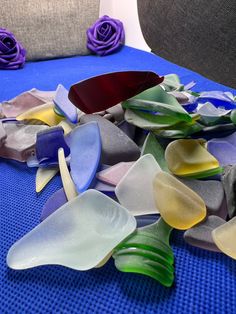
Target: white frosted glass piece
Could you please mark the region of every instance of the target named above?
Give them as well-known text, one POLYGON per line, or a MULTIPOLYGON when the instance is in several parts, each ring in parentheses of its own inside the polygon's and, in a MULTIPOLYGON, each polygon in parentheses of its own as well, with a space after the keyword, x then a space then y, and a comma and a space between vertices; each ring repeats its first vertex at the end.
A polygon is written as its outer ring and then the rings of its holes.
POLYGON ((136 229, 136 221, 132 214, 119 204, 103 194, 95 190, 88 190, 65 204, 13 245, 8 252, 7 261, 7 265, 13 269, 26 269, 41 265, 52 264, 64 265, 64 266, 78 270, 87 270, 96 266, 122 241, 136 229))
POLYGON ((146 154, 137 160, 134 164, 128 171, 118 184, 115 189, 115 193, 118 199, 122 206, 126 207, 132 214, 137 216, 140 215, 158 213, 158 211, 156 208, 154 199, 153 182, 156 175, 161 169, 154 157, 150 154, 146 154))

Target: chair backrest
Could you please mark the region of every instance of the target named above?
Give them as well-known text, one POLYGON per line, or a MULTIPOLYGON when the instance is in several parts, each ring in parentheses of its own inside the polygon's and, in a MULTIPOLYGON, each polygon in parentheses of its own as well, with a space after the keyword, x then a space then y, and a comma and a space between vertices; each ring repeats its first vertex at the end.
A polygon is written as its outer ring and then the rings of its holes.
POLYGON ((173 62, 191 69, 211 79, 232 87, 236 88, 236 0, 199 0, 195 1, 177 0, 138 0, 138 6, 140 22, 144 37, 151 48, 153 52, 173 62))
POLYGON ((0 27, 9 29, 23 45, 27 51, 27 60, 54 58, 88 53, 86 46, 87 39, 86 34, 87 28, 93 24, 99 17, 99 0, 42 0, 38 1, 22 0, 1 0, 0 27))

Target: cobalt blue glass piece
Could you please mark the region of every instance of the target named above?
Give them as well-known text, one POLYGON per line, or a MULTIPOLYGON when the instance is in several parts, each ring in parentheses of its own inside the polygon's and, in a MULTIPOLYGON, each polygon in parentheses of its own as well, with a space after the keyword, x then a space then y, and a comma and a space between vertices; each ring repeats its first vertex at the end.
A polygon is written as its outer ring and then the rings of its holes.
POLYGON ((97 122, 90 122, 83 125, 77 127, 71 132, 70 139, 70 144, 71 158, 70 162, 71 174, 73 180, 76 186, 78 193, 80 193, 88 189, 94 178, 100 161, 102 144, 101 145, 101 140, 99 128, 97 122))
POLYGON ((58 149, 63 147, 66 158, 70 153, 70 150, 64 139, 64 131, 62 127, 52 127, 48 129, 37 134, 36 147, 36 156, 39 162, 39 166, 41 167, 45 167, 54 165, 58 164, 58 149))
POLYGON ((198 100, 198 102, 203 103, 209 102, 213 104, 216 107, 221 107, 227 110, 236 109, 236 102, 233 101, 228 95, 221 91, 210 91, 206 92, 202 92, 199 97, 198 100))
POLYGON ((189 113, 195 112, 196 108, 197 110, 198 103, 196 102, 192 102, 194 103, 187 103, 182 105, 185 110, 189 113))
POLYGON ((65 117, 70 121, 73 123, 77 123, 78 121, 77 108, 72 104, 68 98, 68 91, 63 85, 59 84, 57 88, 56 93, 54 100, 53 100, 59 112, 62 112, 65 117))

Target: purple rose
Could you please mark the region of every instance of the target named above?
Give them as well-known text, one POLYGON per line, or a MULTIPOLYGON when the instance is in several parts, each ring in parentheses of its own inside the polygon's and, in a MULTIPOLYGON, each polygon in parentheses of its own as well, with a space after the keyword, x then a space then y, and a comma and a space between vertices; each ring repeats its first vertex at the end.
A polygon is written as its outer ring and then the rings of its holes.
POLYGON ((23 66, 25 62, 26 51, 22 46, 16 39, 12 33, 5 29, 0 28, 0 69, 17 69, 23 66))
POLYGON ((125 37, 123 23, 116 19, 111 18, 108 16, 103 16, 94 23, 87 31, 87 37, 88 39, 87 44, 87 48, 93 52, 99 55, 103 56, 111 53, 117 50, 120 46, 124 44, 125 37))

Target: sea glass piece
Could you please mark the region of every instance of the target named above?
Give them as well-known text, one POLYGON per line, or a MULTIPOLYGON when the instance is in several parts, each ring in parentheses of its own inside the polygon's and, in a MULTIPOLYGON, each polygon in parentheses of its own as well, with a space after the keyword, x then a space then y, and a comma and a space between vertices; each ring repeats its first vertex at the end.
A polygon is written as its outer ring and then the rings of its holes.
POLYGON ((68 121, 64 120, 63 120, 56 126, 58 126, 62 127, 64 131, 64 135, 66 136, 67 135, 71 132, 73 128, 72 127, 68 121))
POLYGON ((115 265, 118 270, 125 272, 139 273, 150 277, 158 281, 164 286, 169 287, 173 284, 174 278, 174 266, 173 268, 174 257, 173 252, 169 244, 169 237, 172 229, 161 217, 158 221, 151 225, 141 228, 139 228, 135 231, 126 239, 117 246, 114 251, 113 257, 115 260, 115 265))
POLYGON ((218 252, 220 251, 218 247, 215 244, 212 237, 212 231, 216 228, 224 224, 225 220, 217 216, 208 216, 205 220, 196 226, 193 227, 185 231, 184 236, 185 241, 189 244, 203 249, 211 251, 218 252))
POLYGON ((64 117, 57 115, 54 110, 54 105, 52 102, 48 102, 48 103, 32 108, 17 116, 16 118, 18 121, 27 120, 39 120, 46 124, 50 126, 54 126, 58 124, 60 121, 64 119, 64 117))
POLYGON ((58 173, 59 169, 57 168, 38 168, 36 175, 36 191, 37 193, 41 192, 44 188, 57 173, 58 173))
POLYGON ((231 218, 234 216, 236 216, 236 191, 235 187, 236 185, 236 165, 232 165, 234 166, 228 166, 224 167, 224 171, 222 175, 222 182, 224 189, 226 197, 227 206, 229 218, 231 218))
POLYGON ((170 116, 164 115, 156 115, 145 112, 139 111, 140 110, 135 110, 127 109, 125 112, 125 120, 129 123, 140 128, 148 130, 156 130, 161 129, 168 128, 173 125, 175 125, 175 124, 180 121, 170 116))
POLYGON ((207 210, 208 215, 213 215, 218 216, 224 219, 226 219, 227 215, 227 209, 224 190, 221 182, 216 180, 199 180, 182 178, 178 178, 179 182, 180 181, 191 189, 195 192, 202 198, 205 203, 207 210))
POLYGON ((75 128, 71 133, 70 137, 70 141, 71 159, 70 161, 71 175, 76 187, 78 194, 88 189, 92 181, 96 174, 97 169, 100 161, 101 153, 101 139, 98 124, 95 122, 90 122, 75 128))
POLYGON ((80 121, 82 124, 94 121, 98 123, 99 128, 101 136, 102 146, 102 153, 101 162, 105 164, 112 165, 116 164, 122 161, 133 161, 138 159, 140 155, 140 149, 127 135, 111 122, 102 117, 98 115, 85 115, 81 117, 80 121))
MULTIPOLYGON (((159 86, 155 86, 151 88, 144 91, 130 99, 127 100, 122 103, 122 106, 127 109, 142 110, 153 112, 157 112, 167 116, 170 116, 174 118, 178 121, 182 121, 191 122, 192 120, 191 116, 184 109, 173 96, 169 94, 165 91, 159 86)), ((157 117, 158 119, 158 114, 157 117)))
POLYGON ((226 110, 236 109, 236 104, 225 92, 219 91, 208 91, 206 92, 201 92, 199 98, 198 97, 198 102, 208 102, 212 103, 215 107, 220 107, 225 109, 226 110))
POLYGON ((56 93, 54 100, 54 102, 59 109, 64 115, 67 119, 73 123, 77 123, 78 122, 78 118, 77 109, 70 101, 68 98, 68 91, 63 85, 59 84, 57 88, 56 93))
POLYGON ((7 256, 7 265, 13 269, 26 269, 41 265, 54 264, 61 265, 78 270, 88 270, 98 265, 115 247, 135 230, 136 226, 136 220, 127 210, 111 199, 98 191, 92 190, 88 190, 65 204, 13 245, 10 249, 7 256))
POLYGON ((127 136, 133 140, 134 140, 135 136, 136 127, 135 126, 130 124, 131 123, 127 123, 125 120, 120 122, 117 125, 117 127, 123 131, 127 136))
POLYGON ((218 107, 220 108, 215 107, 212 103, 208 102, 207 102, 203 104, 199 104, 197 110, 195 111, 199 114, 203 116, 210 117, 220 117, 225 115, 227 114, 232 110, 225 110, 224 108, 218 107))
POLYGON ((150 154, 146 154, 138 159, 135 163, 129 170, 116 187, 115 192, 118 199, 120 203, 135 215, 140 215, 158 213, 155 203, 153 189, 153 180, 156 174, 161 171, 160 167, 153 156, 150 154))
POLYGON ((158 172, 155 177, 153 184, 154 190, 154 194, 156 206, 160 213, 163 219, 171 226, 176 229, 185 230, 195 225, 204 219, 206 215, 206 207, 204 202, 202 198, 192 190, 185 185, 179 181, 173 176, 165 172, 158 172))
POLYGON ((108 168, 97 173, 96 176, 99 180, 112 185, 116 186, 124 176, 134 163, 135 162, 121 162, 117 164, 108 168))
POLYGON ((222 225, 212 231, 212 236, 215 243, 220 250, 222 252, 230 257, 236 259, 235 237, 236 231, 236 216, 229 221, 222 225))
POLYGON ((62 188, 60 189, 51 195, 44 205, 42 209, 40 220, 41 221, 45 220, 47 217, 53 213, 62 206, 67 203, 67 198, 65 193, 64 188, 62 188))
POLYGON ((175 97, 178 102, 182 105, 188 103, 191 96, 191 95, 183 92, 178 91, 174 91, 167 93, 175 97), (189 97, 187 96, 189 95, 189 97))
POLYGON ((75 185, 72 179, 68 169, 63 148, 59 148, 58 153, 58 155, 59 167, 62 181, 64 190, 68 201, 74 198, 78 195, 75 185))
POLYGON ((118 104, 112 107, 107 109, 106 112, 112 115, 112 117, 116 122, 120 122, 124 120, 124 110, 121 104, 118 104))
POLYGON ((0 147, 1 147, 3 143, 4 143, 7 136, 5 129, 3 126, 2 122, 0 120, 0 147))
POLYGON ((179 90, 180 89, 182 85, 181 86, 180 80, 178 76, 179 75, 173 74, 167 74, 169 75, 165 75, 164 80, 161 85, 162 86, 164 87, 164 90, 169 91, 179 90))
POLYGON ((186 139, 181 139, 171 142, 167 147, 165 153, 165 158, 167 162, 169 170, 175 175, 184 176, 194 176, 203 177, 208 174, 207 171, 214 170, 218 171, 219 167, 219 162, 203 147, 204 141, 200 140, 186 139))
POLYGON ((125 71, 119 72, 107 73, 84 80, 71 86, 69 93, 69 98, 72 103, 85 113, 92 113, 101 111, 114 106, 123 101, 134 96, 135 95, 146 89, 159 84, 163 81, 163 77, 159 77, 156 73, 148 71, 125 71))
POLYGON ((93 187, 95 189, 98 191, 102 192, 106 194, 110 195, 115 193, 115 186, 108 184, 105 183, 98 180, 96 180, 96 182, 93 187))
POLYGON ((223 124, 219 124, 211 126, 205 126, 200 132, 195 134, 196 137, 199 138, 204 137, 202 138, 208 139, 222 137, 227 136, 235 132, 236 130, 236 126, 232 123, 225 123, 223 124))
POLYGON ((4 142, 1 147, 0 152, 0 156, 6 158, 13 159, 18 161, 25 162, 30 155, 35 154, 35 148, 36 136, 38 132, 48 129, 48 126, 42 125, 27 125, 16 123, 10 122, 12 123, 4 123, 4 128, 7 136, 4 142))
POLYGON ((59 148, 63 148, 66 156, 70 155, 70 150, 64 139, 64 132, 62 127, 55 126, 57 127, 51 127, 44 131, 37 134, 36 149, 36 156, 38 160, 41 167, 45 166, 46 167, 53 164, 57 165, 58 163, 58 150, 59 148))
POLYGON ((158 141, 155 135, 151 132, 147 135, 147 136, 144 143, 142 148, 141 155, 149 154, 149 153, 153 155, 153 156, 156 160, 160 166, 163 171, 169 171, 168 168, 165 158, 165 152, 163 148, 158 141))
POLYGON ((221 166, 231 165, 236 164, 236 132, 234 132, 234 133, 226 137, 220 138, 214 138, 207 142, 207 149, 219 162, 221 166))
POLYGON ((33 94, 34 89, 25 92, 8 101, 4 101, 2 104, 2 111, 5 117, 16 117, 21 114, 30 109, 38 106, 41 105, 46 102, 45 100, 37 97, 33 94))

